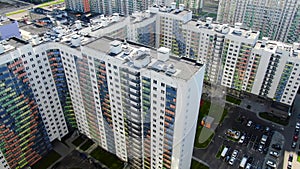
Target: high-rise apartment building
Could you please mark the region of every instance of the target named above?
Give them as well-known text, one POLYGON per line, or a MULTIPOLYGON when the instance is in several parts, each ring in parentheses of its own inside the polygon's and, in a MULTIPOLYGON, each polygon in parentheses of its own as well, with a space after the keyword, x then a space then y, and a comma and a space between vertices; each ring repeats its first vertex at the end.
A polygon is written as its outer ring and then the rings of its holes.
POLYGON ((267 53, 260 50, 264 59, 260 59, 252 56, 254 51, 256 51, 256 45, 260 43, 259 38, 260 32, 243 28, 242 23, 235 23, 234 25, 214 23, 211 18, 207 18, 206 21, 192 21, 190 16, 191 11, 184 9, 178 9, 166 8, 166 10, 162 7, 153 7, 149 10, 157 15, 157 28, 158 32, 157 41, 157 45, 170 48, 171 52, 181 57, 186 57, 195 60, 200 63, 206 64, 205 76, 205 80, 211 83, 218 84, 240 91, 244 91, 269 98, 288 105, 291 105, 296 95, 289 91, 297 91, 299 87, 299 80, 297 72, 294 72, 293 76, 289 76, 283 68, 288 62, 293 63, 293 67, 297 68, 300 61, 298 56, 295 56, 298 51, 296 44, 292 45, 274 41, 268 41, 268 43, 275 43, 278 51, 269 55, 276 55, 281 57, 276 64, 272 64, 273 60, 268 59, 267 53), (268 75, 271 71, 266 69, 258 69, 259 64, 263 68, 267 68, 265 65, 271 65, 268 69, 272 69, 272 76, 268 75), (294 89, 289 88, 285 89, 282 86, 287 83, 288 78, 291 82, 290 86, 294 89), (277 86, 281 86, 280 90, 277 86), (280 77, 285 76, 285 78, 280 77))
POLYGON ((78 118, 78 126, 80 131, 96 141, 105 149, 115 154, 124 161, 128 161, 133 168, 189 168, 192 154, 192 148, 196 126, 197 111, 199 106, 195 99, 199 101, 201 95, 204 70, 203 66, 187 60, 179 60, 170 56, 169 50, 165 48, 161 48, 157 51, 152 50, 141 47, 135 45, 123 44, 119 41, 112 41, 111 39, 101 38, 82 47, 81 53, 83 54, 76 59, 78 78, 79 83, 72 89, 71 98, 74 98, 74 111, 80 113, 87 119, 87 124, 91 124, 91 126, 87 126, 84 119, 78 118), (77 95, 81 95, 81 97, 74 97, 77 95), (102 49, 97 47, 102 45, 102 49))
POLYGON ((221 23, 234 25, 237 22, 243 23, 247 27, 251 29, 256 31, 260 31, 260 38, 264 37, 268 37, 275 40, 292 43, 300 41, 298 33, 299 31, 299 19, 300 1, 296 0, 282 0, 284 1, 273 0, 269 1, 265 0, 220 0, 218 10, 217 21, 221 23))
MULTIPOLYGON (((30 58, 29 54, 33 51, 29 44, 23 41, 16 39, 11 39, 7 41, 8 44, 12 44, 15 46, 7 45, 4 48, 1 44, 0 59, 0 96, 1 94, 0 103, 0 143, 0 168, 6 169, 13 168, 24 168, 33 164, 40 160, 42 156, 52 148, 48 135, 53 132, 47 132, 48 126, 46 128, 44 124, 49 117, 44 114, 47 110, 41 110, 41 107, 35 97, 29 73, 25 64, 22 56, 26 55, 30 58), (9 53, 2 53, 7 49, 16 47, 20 50, 15 50, 9 53), (26 53, 20 54, 26 49, 26 53)), ((51 116, 52 112, 48 114, 51 116)), ((55 124, 51 126, 56 127, 55 124)), ((33 54, 31 57, 35 57, 33 54)), ((51 140, 54 137, 50 137, 51 140)))
POLYGON ((19 39, 15 38, 1 44, 1 71, 0 76, 2 81, 1 100, 1 122, 0 130, 2 134, 0 147, 3 167, 7 168, 24 167, 30 166, 40 159, 51 147, 50 141, 61 138, 68 133, 68 127, 77 127, 79 131, 92 139, 104 149, 115 154, 121 159, 128 162, 132 168, 189 168, 192 156, 193 146, 197 123, 197 119, 204 75, 204 66, 188 59, 181 59, 170 55, 170 50, 166 48, 155 50, 151 48, 146 48, 137 44, 118 41, 107 37, 97 39, 92 38, 79 48, 70 47, 62 43, 45 43, 33 46, 19 39))
POLYGON ((73 11, 86 13, 87 12, 98 13, 107 15, 111 15, 114 13, 118 13, 122 15, 129 15, 137 11, 142 11, 147 10, 150 5, 151 5, 151 1, 149 0, 67 0, 65 1, 66 5, 66 8, 73 11))
MULTIPOLYGON (((90 12, 91 8, 90 10, 90 4, 89 0, 65 0, 66 9, 68 9, 74 11, 83 13, 90 12)), ((93 2, 92 4, 94 4, 93 2)))

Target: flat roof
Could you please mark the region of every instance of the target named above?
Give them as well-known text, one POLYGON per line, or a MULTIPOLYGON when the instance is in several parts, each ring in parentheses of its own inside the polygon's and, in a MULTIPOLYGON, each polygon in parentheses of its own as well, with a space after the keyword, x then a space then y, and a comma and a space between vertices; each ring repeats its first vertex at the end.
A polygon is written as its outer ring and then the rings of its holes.
POLYGON ((19 27, 19 29, 21 29, 25 31, 29 32, 33 34, 40 34, 45 33, 50 30, 49 28, 45 27, 38 27, 33 24, 26 24, 19 27))
POLYGON ((243 38, 250 39, 255 39, 259 36, 259 32, 248 30, 241 28, 235 28, 232 26, 227 25, 229 24, 223 24, 215 23, 207 24, 206 21, 198 21, 192 20, 184 24, 185 25, 190 28, 193 27, 195 28, 193 29, 206 29, 220 34, 227 35, 231 35, 243 38))
POLYGON ((14 37, 11 38, 0 42, 0 44, 2 44, 4 48, 4 53, 0 54, 1 55, 2 55, 9 51, 13 50, 19 47, 24 45, 29 44, 27 41, 14 37))
MULTIPOLYGON (((123 49, 122 52, 116 55, 112 55, 110 56, 121 60, 122 60, 124 65, 128 66, 129 67, 134 67, 132 63, 124 57, 124 56, 126 52, 126 55, 134 56, 136 51, 142 48, 149 50, 150 54, 150 63, 146 66, 140 69, 147 69, 159 72, 160 73, 170 75, 170 76, 185 80, 189 80, 203 65, 196 62, 190 59, 184 58, 180 58, 175 56, 170 55, 169 59, 166 61, 162 61, 158 59, 157 51, 156 49, 147 47, 143 45, 128 41, 126 46, 127 50, 123 49), (155 66, 157 66, 162 69, 160 70, 155 70, 155 66)), ((110 43, 113 42, 115 43, 115 39, 108 37, 104 36, 104 37, 99 38, 84 45, 85 47, 93 49, 100 52, 105 53, 109 56, 110 48, 110 43)), ((137 58, 140 59, 142 58, 137 58)))

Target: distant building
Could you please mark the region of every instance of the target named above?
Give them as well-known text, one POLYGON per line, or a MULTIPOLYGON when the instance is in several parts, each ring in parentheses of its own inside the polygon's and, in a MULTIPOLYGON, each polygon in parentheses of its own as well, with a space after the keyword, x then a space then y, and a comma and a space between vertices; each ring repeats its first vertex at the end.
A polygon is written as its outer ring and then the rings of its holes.
POLYGON ((21 33, 19 29, 18 23, 16 20, 15 22, 7 23, 8 22, 2 23, 3 25, 0 24, 0 41, 3 40, 10 39, 8 38, 15 37, 19 38, 21 37, 21 33))
POLYGON ((122 15, 129 15, 137 11, 142 11, 147 10, 150 4, 150 0, 66 0, 65 3, 66 5, 66 9, 72 10, 73 11, 85 13, 87 12, 103 14, 107 15, 111 15, 114 13, 118 13, 122 15))
POLYGON ((281 0, 283 1, 275 0, 262 0, 258 1, 254 0, 220 0, 219 5, 217 19, 219 23, 235 25, 236 21, 242 23, 253 30, 261 31, 260 38, 264 37, 268 37, 273 40, 292 43, 295 42, 299 42, 300 38, 300 25, 299 21, 300 5, 300 0, 281 0))
POLYGON ((90 12, 90 5, 89 0, 65 0, 66 9, 67 9, 77 12, 85 13, 90 12))

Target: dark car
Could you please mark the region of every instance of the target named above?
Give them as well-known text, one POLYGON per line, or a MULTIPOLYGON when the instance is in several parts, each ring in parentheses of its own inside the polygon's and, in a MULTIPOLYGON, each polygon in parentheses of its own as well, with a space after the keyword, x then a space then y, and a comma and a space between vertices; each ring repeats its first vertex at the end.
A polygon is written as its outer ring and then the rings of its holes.
POLYGON ((256 130, 260 130, 261 129, 261 125, 257 124, 256 123, 255 128, 256 130))
POLYGON ((263 153, 266 154, 267 154, 268 150, 268 147, 267 147, 263 149, 263 153))
POLYGON ((291 152, 289 155, 288 161, 292 162, 293 160, 293 154, 291 152))
POLYGON ((297 144, 296 142, 292 142, 291 148, 295 149, 297 144))
POLYGON ((295 129, 294 135, 298 136, 299 134, 299 130, 296 131, 295 129))
POLYGON ((281 150, 281 146, 278 144, 272 144, 272 148, 273 148, 277 150, 281 150))
POLYGON ((225 162, 228 162, 230 158, 230 156, 229 155, 225 157, 225 162))
POLYGON ((249 157, 247 161, 248 164, 249 162, 251 165, 253 161, 253 157, 249 157))

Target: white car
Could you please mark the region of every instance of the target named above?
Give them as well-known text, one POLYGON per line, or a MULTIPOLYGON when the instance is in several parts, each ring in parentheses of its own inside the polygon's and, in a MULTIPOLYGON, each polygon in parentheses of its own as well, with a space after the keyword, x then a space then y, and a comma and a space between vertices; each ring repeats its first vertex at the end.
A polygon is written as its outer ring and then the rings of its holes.
POLYGON ((232 157, 235 158, 236 158, 238 154, 238 150, 234 150, 232 154, 232 157))
POLYGON ((259 145, 258 151, 261 152, 263 151, 263 145, 259 145))
POLYGON ((279 152, 275 151, 270 151, 269 155, 270 153, 270 155, 275 157, 278 158, 279 156, 279 152))
POLYGON ((243 144, 242 143, 244 142, 245 136, 244 135, 242 136, 241 137, 238 142, 239 143, 243 144))
POLYGON ((300 129, 300 123, 298 121, 296 124, 296 129, 300 129))
POLYGON ((249 163, 248 162, 245 169, 251 169, 251 164, 249 163))
POLYGON ((250 120, 249 122, 248 120, 247 126, 250 127, 251 126, 253 122, 250 120))
POLYGON ((233 165, 233 164, 235 160, 235 158, 233 157, 229 160, 229 164, 232 165, 233 165))
POLYGON ((266 163, 266 165, 270 166, 271 167, 276 168, 276 163, 274 161, 270 160, 269 159, 266 163))

